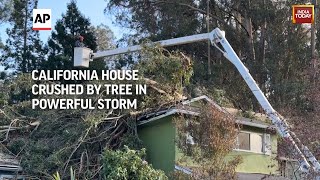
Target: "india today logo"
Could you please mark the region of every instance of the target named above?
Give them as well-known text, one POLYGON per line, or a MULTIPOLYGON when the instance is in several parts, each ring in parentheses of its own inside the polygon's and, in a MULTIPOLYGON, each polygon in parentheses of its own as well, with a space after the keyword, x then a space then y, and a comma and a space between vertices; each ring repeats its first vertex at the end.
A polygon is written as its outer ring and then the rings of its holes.
POLYGON ((314 22, 314 5, 293 5, 292 8, 292 22, 295 24, 301 24, 306 23, 313 24, 314 22))
POLYGON ((51 30, 51 9, 33 9, 33 30, 51 30))

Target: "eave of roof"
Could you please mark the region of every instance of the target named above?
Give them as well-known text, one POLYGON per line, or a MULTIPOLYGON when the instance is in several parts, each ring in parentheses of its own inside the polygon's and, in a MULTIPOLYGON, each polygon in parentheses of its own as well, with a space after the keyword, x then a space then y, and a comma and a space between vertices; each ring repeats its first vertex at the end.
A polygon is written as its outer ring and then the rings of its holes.
MULTIPOLYGON (((171 109, 169 110, 165 113, 158 116, 156 116, 146 120, 140 121, 136 124, 141 125, 158 120, 171 115, 178 114, 190 115, 194 116, 198 116, 199 114, 199 112, 190 111, 186 110, 178 109, 174 108, 176 109, 171 109)), ((237 118, 236 121, 236 123, 247 126, 255 127, 265 129, 269 127, 271 127, 271 125, 261 122, 252 120, 247 118, 237 118)))
POLYGON ((272 127, 272 125, 265 123, 264 122, 250 119, 249 118, 237 117, 236 119, 236 123, 243 125, 254 127, 265 129, 271 127, 272 127))
POLYGON ((0 170, 5 171, 18 171, 22 170, 21 166, 19 165, 19 161, 12 156, 2 153, 0 153, 0 170))
MULTIPOLYGON (((148 114, 145 118, 145 120, 141 120, 137 122, 138 125, 142 125, 151 122, 158 120, 171 115, 178 114, 197 116, 199 115, 199 112, 198 112, 188 109, 175 108, 177 107, 171 109, 159 112, 160 113, 151 113, 153 114, 149 116, 151 118, 148 118, 148 114)), ((255 127, 265 129, 269 127, 271 127, 271 125, 264 122, 242 117, 237 117, 236 119, 236 123, 247 126, 255 127)), ((189 105, 194 102, 201 100, 204 100, 208 102, 215 107, 224 112, 230 114, 230 113, 227 109, 223 108, 217 104, 212 100, 206 96, 204 95, 199 97, 198 97, 185 101, 184 101, 180 104, 185 105, 189 105)))
POLYGON ((142 125, 153 121, 158 120, 165 117, 176 114, 181 114, 197 116, 200 114, 197 112, 186 110, 179 109, 173 108, 175 109, 171 109, 166 112, 165 113, 158 116, 153 117, 149 119, 141 121, 138 121, 137 125, 142 125))
POLYGON ((0 164, 0 171, 9 171, 14 172, 21 171, 22 170, 21 166, 13 165, 6 165, 0 164))

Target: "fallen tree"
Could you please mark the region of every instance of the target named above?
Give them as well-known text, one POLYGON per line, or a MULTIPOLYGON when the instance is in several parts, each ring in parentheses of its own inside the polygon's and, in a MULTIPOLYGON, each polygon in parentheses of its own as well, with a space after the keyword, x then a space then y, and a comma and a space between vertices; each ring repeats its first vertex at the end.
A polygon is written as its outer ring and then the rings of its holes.
MULTIPOLYGON (((69 167, 73 167, 76 176, 82 179, 103 179, 103 163, 102 154, 106 151, 120 150, 127 146, 132 149, 140 150, 143 146, 137 135, 136 122, 136 116, 168 106, 172 106, 183 97, 183 88, 188 82, 192 74, 192 65, 187 57, 178 52, 170 53, 158 47, 156 48, 149 48, 142 52, 140 60, 134 68, 140 71, 141 76, 139 81, 127 83, 131 83, 147 84, 148 90, 147 95, 141 96, 129 97, 140 102, 136 110, 124 110, 116 109, 110 110, 88 109, 75 109, 71 110, 55 109, 48 109, 44 110, 31 108, 31 98, 74 98, 74 96, 68 95, 39 95, 35 96, 30 93, 32 84, 40 82, 33 82, 30 74, 23 74, 19 75, 15 78, 8 79, 3 87, 3 91, 6 95, 6 103, 0 108, 0 125, 1 151, 11 155, 20 160, 24 175, 28 178, 37 179, 53 179, 52 175, 58 171, 62 179, 69 178, 69 167)), ((91 96, 83 94, 76 97, 80 99, 89 98, 95 101, 98 99, 113 98, 112 96, 101 93, 100 94, 91 96)), ((92 81, 90 82, 81 82, 84 86, 88 83, 95 84, 118 84, 118 81, 92 81)), ((52 84, 57 83, 54 81, 39 81, 44 84, 52 84)))

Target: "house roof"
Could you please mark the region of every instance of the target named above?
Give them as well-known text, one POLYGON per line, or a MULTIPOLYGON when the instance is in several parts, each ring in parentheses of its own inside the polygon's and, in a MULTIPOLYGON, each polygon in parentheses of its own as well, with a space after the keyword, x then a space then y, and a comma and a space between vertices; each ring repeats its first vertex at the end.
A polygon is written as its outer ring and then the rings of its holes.
POLYGON ((141 125, 158 120, 171 115, 178 114, 183 114, 187 115, 198 116, 199 114, 199 107, 195 107, 191 105, 194 103, 200 101, 204 101, 210 103, 210 104, 223 112, 236 116, 236 123, 243 125, 265 129, 271 126, 270 123, 266 122, 267 118, 266 116, 260 113, 256 113, 252 116, 256 117, 253 119, 239 116, 239 110, 232 108, 224 108, 220 106, 212 100, 206 96, 204 95, 199 97, 198 97, 188 100, 182 102, 177 106, 172 107, 170 108, 145 115, 138 118, 138 125, 141 125), (258 119, 260 120, 255 120, 258 119))
POLYGON ((0 171, 18 171, 22 170, 22 169, 19 164, 19 161, 12 156, 0 152, 0 171))

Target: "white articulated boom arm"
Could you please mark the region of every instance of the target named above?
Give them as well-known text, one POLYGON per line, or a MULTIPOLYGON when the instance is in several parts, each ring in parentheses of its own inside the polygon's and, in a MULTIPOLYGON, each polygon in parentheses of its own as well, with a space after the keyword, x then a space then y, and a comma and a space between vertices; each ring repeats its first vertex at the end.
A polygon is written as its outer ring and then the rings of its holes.
MULTIPOLYGON (((210 40, 213 46, 215 46, 218 50, 222 52, 225 57, 235 66, 255 96, 267 115, 275 126, 280 136, 291 143, 294 148, 293 152, 299 156, 300 168, 303 172, 309 172, 310 168, 317 172, 320 172, 320 164, 308 148, 301 143, 294 133, 290 131, 289 127, 285 119, 275 111, 249 72, 237 55, 229 43, 226 39, 223 31, 217 28, 212 31, 213 32, 201 34, 166 40, 155 42, 159 44, 164 47, 184 44, 207 40, 210 40), (221 48, 217 45, 219 44, 223 47, 221 48)), ((100 52, 94 53, 88 48, 76 47, 74 53, 74 65, 76 66, 89 67, 89 60, 115 55, 142 50, 143 46, 137 45, 133 46, 100 52)))
POLYGON ((222 52, 225 57, 233 64, 234 64, 237 69, 264 110, 266 114, 271 120, 274 125, 275 125, 280 136, 287 140, 292 144, 295 149, 295 153, 301 158, 299 159, 300 165, 300 169, 305 172, 309 171, 310 166, 309 162, 311 162, 312 166, 315 171, 320 172, 320 164, 307 147, 302 144, 300 140, 296 137, 294 133, 290 131, 289 127, 285 119, 279 114, 275 111, 251 75, 247 69, 234 51, 232 47, 218 28, 216 28, 213 33, 213 37, 210 37, 211 43, 222 52), (217 45, 217 43, 220 43, 224 50, 220 49, 217 45), (301 147, 300 150, 298 143, 301 147), (297 140, 298 144, 295 142, 297 140))
MULTIPOLYGON (((155 42, 158 43, 163 47, 171 46, 176 45, 186 44, 194 42, 202 41, 210 39, 209 38, 209 33, 203 33, 205 34, 200 34, 196 35, 188 36, 172 39, 155 42)), ((101 52, 97 52, 93 54, 93 58, 107 57, 108 56, 123 54, 125 53, 138 51, 142 50, 143 47, 139 45, 134 45, 136 46, 133 46, 121 48, 110 50, 105 51, 101 52)))

